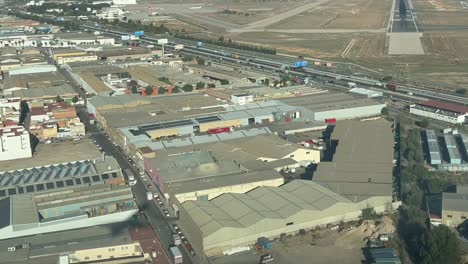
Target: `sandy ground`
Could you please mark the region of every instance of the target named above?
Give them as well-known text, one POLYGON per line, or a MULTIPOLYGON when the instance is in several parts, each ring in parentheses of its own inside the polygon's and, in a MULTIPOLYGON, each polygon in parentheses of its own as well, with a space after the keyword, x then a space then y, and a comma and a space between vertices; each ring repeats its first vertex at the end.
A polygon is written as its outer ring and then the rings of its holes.
MULTIPOLYGON (((372 236, 376 237, 380 234, 385 234, 394 232, 395 228, 391 220, 384 216, 380 224, 375 225, 373 221, 365 222, 361 225, 352 229, 347 226, 342 230, 333 230, 326 228, 306 233, 304 236, 298 235, 289 238, 284 241, 274 241, 273 248, 270 253, 274 258, 274 263, 288 264, 293 263, 303 263, 326 264, 334 263, 347 264, 361 263, 365 258, 362 253, 362 248, 367 241, 368 237, 372 236)), ((235 255, 216 258, 210 260, 210 264, 239 264, 258 263, 260 256, 266 252, 253 251, 241 253, 235 255)))

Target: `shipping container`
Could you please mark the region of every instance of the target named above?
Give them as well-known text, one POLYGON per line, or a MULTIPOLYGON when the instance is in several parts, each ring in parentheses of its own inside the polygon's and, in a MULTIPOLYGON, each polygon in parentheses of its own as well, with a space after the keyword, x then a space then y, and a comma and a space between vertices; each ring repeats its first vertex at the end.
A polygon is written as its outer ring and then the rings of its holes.
POLYGON ((329 119, 325 119, 325 122, 328 124, 332 124, 336 123, 336 118, 327 118, 329 119))
POLYGON ((263 248, 264 249, 271 249, 273 245, 272 242, 272 241, 265 237, 260 237, 259 239, 258 237, 258 242, 259 246, 263 248))
POLYGON ((214 134, 227 133, 231 131, 231 128, 229 127, 224 127, 222 128, 209 129, 208 132, 207 130, 208 134, 214 134))

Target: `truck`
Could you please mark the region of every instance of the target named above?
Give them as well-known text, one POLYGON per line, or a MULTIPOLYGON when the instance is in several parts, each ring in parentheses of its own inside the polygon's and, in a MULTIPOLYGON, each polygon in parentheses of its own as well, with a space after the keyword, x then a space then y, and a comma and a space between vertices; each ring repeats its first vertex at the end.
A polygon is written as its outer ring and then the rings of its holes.
POLYGON ((184 45, 182 44, 176 44, 175 46, 174 44, 174 49, 177 50, 179 50, 184 49, 184 45))
POLYGON ((148 201, 152 201, 153 199, 153 193, 151 192, 147 192, 147 199, 148 201))
POLYGON ((178 234, 174 234, 172 235, 174 243, 176 246, 180 245, 182 241, 181 240, 178 234))
POLYGON ((387 83, 386 85, 385 83, 385 88, 386 88, 391 91, 396 91, 397 89, 397 85, 392 83, 387 83))
POLYGON ((183 258, 181 253, 178 247, 176 246, 172 246, 169 248, 170 254, 171 252, 171 257, 174 264, 182 264, 183 262, 183 258))
POLYGON ((357 87, 356 83, 352 82, 348 82, 347 84, 348 88, 356 88, 357 87))
POLYGON ((214 134, 227 133, 231 131, 231 128, 229 127, 225 127, 221 128, 218 128, 210 129, 206 132, 209 134, 214 134))
POLYGON ((137 181, 136 182, 135 176, 131 170, 129 169, 125 169, 124 171, 128 179, 128 182, 129 186, 133 186, 136 185, 137 181))

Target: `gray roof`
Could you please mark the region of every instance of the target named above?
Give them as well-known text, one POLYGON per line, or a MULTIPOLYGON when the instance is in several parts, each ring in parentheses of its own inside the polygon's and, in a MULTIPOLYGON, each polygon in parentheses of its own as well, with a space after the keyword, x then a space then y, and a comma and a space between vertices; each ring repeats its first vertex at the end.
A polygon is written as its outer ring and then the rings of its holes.
POLYGON ((377 101, 372 99, 362 98, 357 98, 351 95, 343 93, 324 93, 322 94, 318 94, 295 97, 280 99, 280 101, 285 103, 291 106, 301 106, 314 112, 328 111, 342 109, 367 106, 381 104, 377 101))
POLYGON ((9 225, 10 225, 11 211, 11 198, 9 197, 1 199, 0 200, 0 229, 9 225))
POLYGON ((59 95, 73 94, 77 94, 77 93, 70 85, 66 84, 63 85, 47 87, 43 88, 32 89, 22 90, 13 91, 13 97, 30 98, 47 97, 51 97, 59 95))
POLYGON ((444 211, 446 210, 451 211, 468 212, 468 194, 458 193, 443 193, 442 196, 442 210, 444 211))
POLYGON ((39 222, 39 216, 33 201, 32 195, 26 195, 22 195, 11 197, 11 203, 12 225, 30 224, 39 222))
POLYGON ((320 183, 334 191, 351 198, 354 200, 359 200, 369 196, 387 196, 392 194, 393 170, 393 134, 390 122, 385 120, 363 121, 357 121, 349 120, 338 122, 332 134, 332 140, 337 140, 338 144, 332 162, 321 162, 313 176, 313 180, 320 183))
POLYGON ((264 162, 260 162, 248 163, 261 158, 282 159, 302 147, 299 145, 295 145, 279 138, 278 136, 267 134, 269 135, 259 135, 251 137, 240 137, 202 144, 179 147, 172 147, 159 150, 155 158, 150 160, 160 172, 162 176, 170 177, 172 179, 199 177, 203 175, 207 176, 211 174, 230 173, 239 171, 239 166, 232 163, 234 162, 242 165, 247 164, 251 164, 254 166, 246 169, 254 169, 264 162))
POLYGON ((256 182, 261 182, 269 180, 279 179, 283 179, 283 176, 275 170, 262 170, 264 171, 242 172, 238 172, 220 175, 215 177, 210 177, 205 180, 201 181, 198 179, 192 179, 181 182, 170 182, 169 187, 172 193, 177 194, 192 192, 227 186, 230 186, 242 184, 248 184, 256 182))
POLYGON ((265 219, 288 219, 303 212, 310 212, 302 215, 308 216, 312 219, 316 217, 314 213, 318 214, 322 211, 333 206, 338 203, 352 203, 351 201, 311 181, 299 180, 295 180, 280 187, 259 187, 249 192, 242 194, 235 194, 231 193, 223 194, 209 201, 188 201, 182 204, 195 223, 201 230, 203 236, 207 236, 225 227, 238 228, 248 228, 265 219))

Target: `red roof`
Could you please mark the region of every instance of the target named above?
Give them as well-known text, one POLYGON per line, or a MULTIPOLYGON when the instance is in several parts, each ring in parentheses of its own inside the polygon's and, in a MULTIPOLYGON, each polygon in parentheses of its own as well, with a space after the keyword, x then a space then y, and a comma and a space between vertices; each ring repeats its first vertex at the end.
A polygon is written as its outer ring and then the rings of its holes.
POLYGON ((430 100, 426 101, 420 102, 417 104, 424 106, 430 107, 457 113, 464 114, 468 113, 468 107, 463 105, 449 103, 433 100, 430 100))
POLYGON ((11 120, 5 120, 7 121, 3 121, 3 124, 5 127, 10 126, 16 126, 17 124, 17 123, 11 120))
POLYGON ((46 115, 46 112, 43 107, 32 107, 30 111, 30 115, 46 115))

